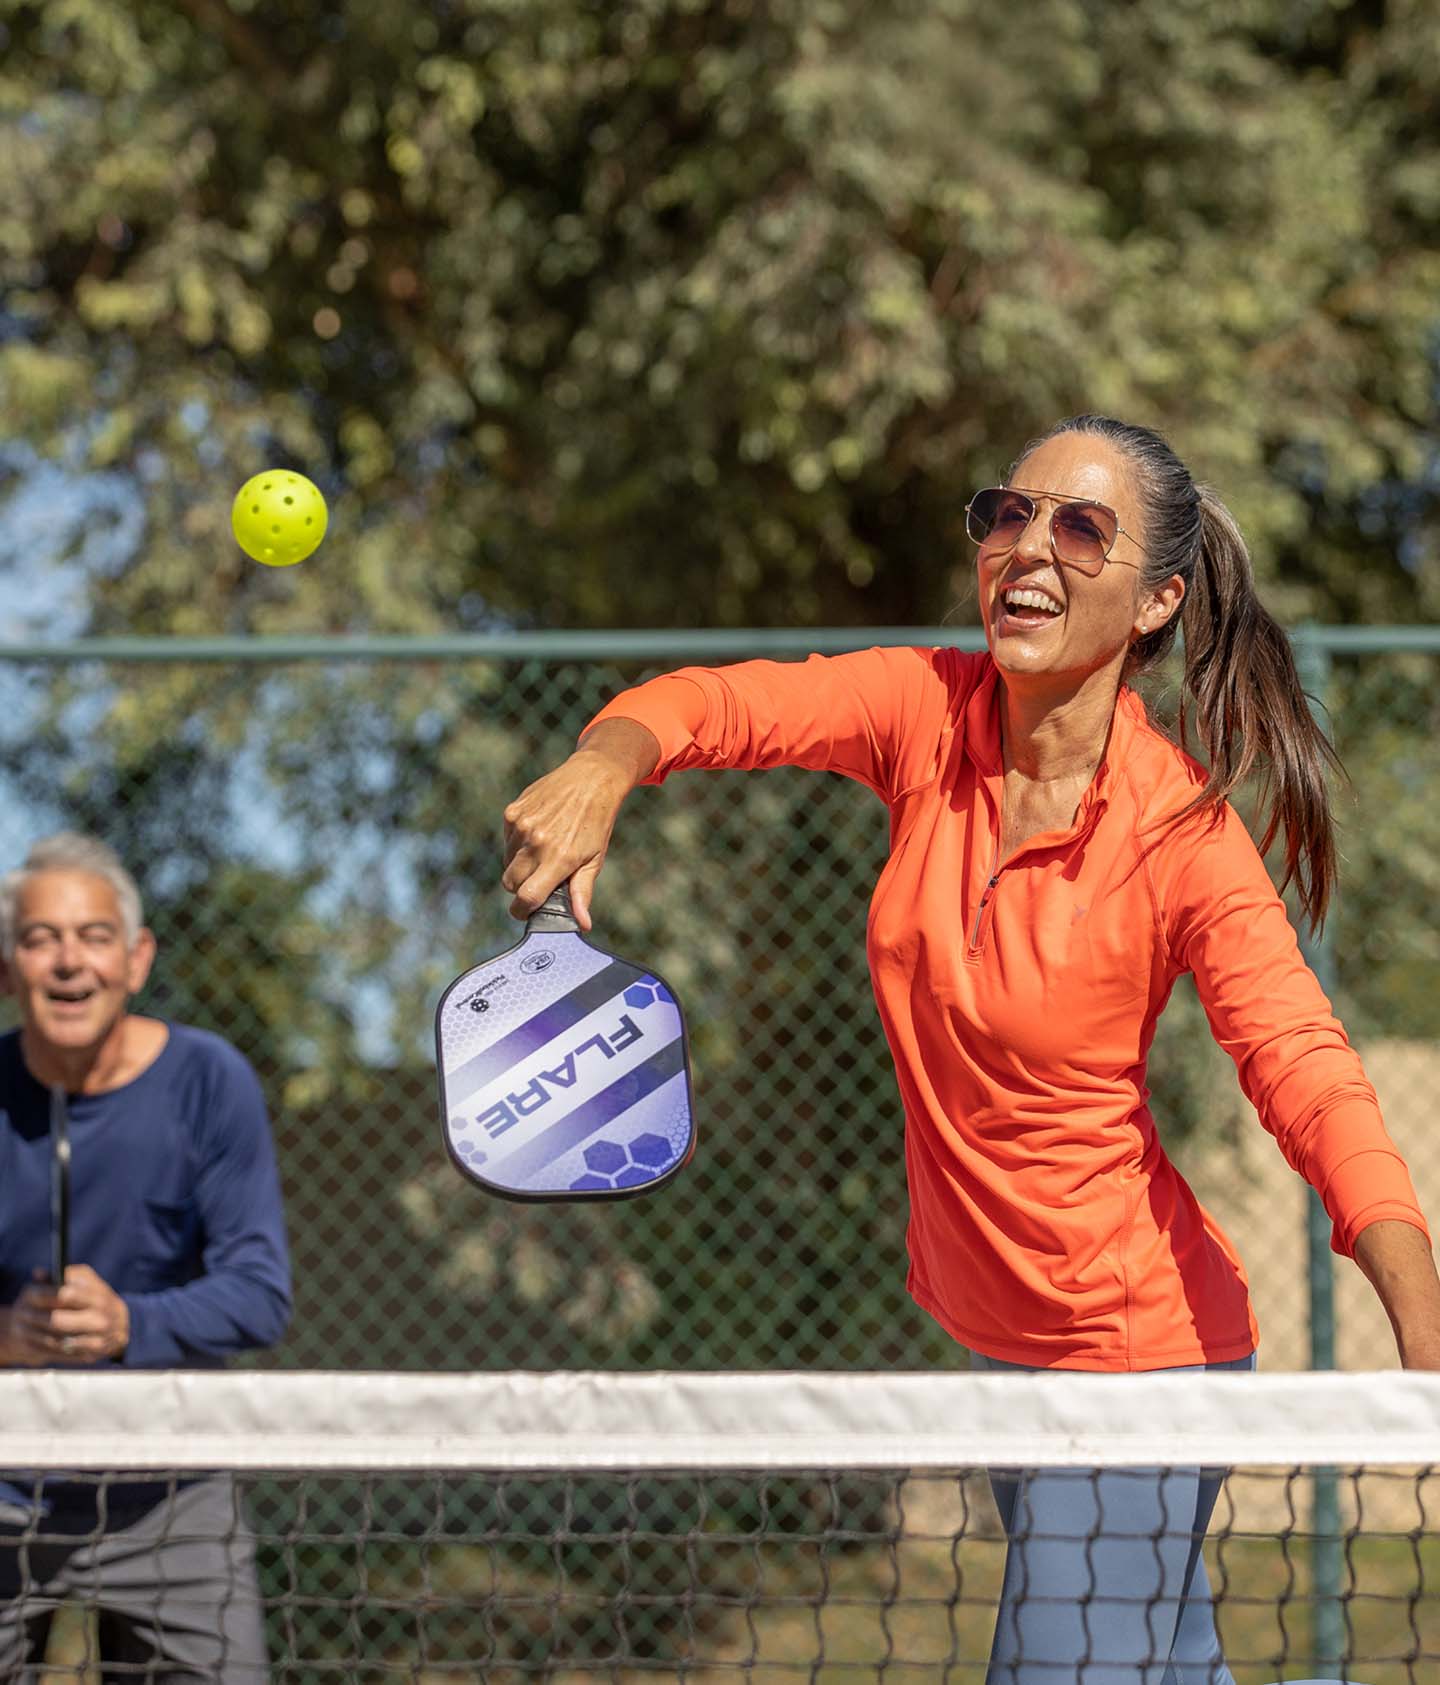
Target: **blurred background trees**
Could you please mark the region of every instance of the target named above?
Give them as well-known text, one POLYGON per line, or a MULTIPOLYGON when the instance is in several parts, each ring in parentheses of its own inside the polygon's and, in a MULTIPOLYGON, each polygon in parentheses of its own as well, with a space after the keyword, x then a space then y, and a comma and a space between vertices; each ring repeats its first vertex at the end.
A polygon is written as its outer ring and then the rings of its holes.
POLYGON ((1429 619, 1437 611, 1433 552, 1440 54, 1427 6, 1325 0, 2 0, 1 378, 12 498, 38 460, 75 477, 111 476, 107 547, 91 535, 72 530, 48 536, 72 557, 90 535, 89 629, 131 632, 583 625, 927 623, 949 612, 964 575, 959 513, 1034 432, 1082 407, 1109 410, 1165 428, 1235 505, 1288 616, 1429 619), (266 575, 232 549, 225 518, 233 489, 252 469, 286 459, 320 481, 345 551, 292 577, 266 575))

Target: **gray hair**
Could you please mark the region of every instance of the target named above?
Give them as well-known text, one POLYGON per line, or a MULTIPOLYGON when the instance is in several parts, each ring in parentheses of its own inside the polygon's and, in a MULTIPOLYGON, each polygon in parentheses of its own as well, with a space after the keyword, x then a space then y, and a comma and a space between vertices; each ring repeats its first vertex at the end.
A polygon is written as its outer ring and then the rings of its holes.
POLYGON ((73 832, 61 832, 33 843, 22 865, 0 877, 0 953, 8 957, 14 952, 17 935, 17 913, 21 887, 30 876, 49 871, 81 871, 105 880, 115 892, 126 948, 133 946, 144 921, 139 887, 111 846, 96 838, 73 832))

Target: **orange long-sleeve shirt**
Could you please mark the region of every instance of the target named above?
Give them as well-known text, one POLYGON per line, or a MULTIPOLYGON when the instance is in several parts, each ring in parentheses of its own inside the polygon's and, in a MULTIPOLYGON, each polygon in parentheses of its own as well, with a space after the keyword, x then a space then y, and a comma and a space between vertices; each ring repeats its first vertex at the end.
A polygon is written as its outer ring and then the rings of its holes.
POLYGON ((1384 1128, 1374 1092, 1299 947, 1257 850, 1235 812, 1156 830, 1153 821, 1190 803, 1204 773, 1148 722, 1139 697, 1122 689, 1106 756, 1067 831, 1041 835, 999 860, 1002 777, 998 673, 988 655, 893 647, 787 664, 764 661, 670 674, 619 696, 598 715, 642 722, 661 745, 651 784, 680 769, 793 765, 842 773, 870 787, 890 808, 892 848, 871 900, 867 943, 874 993, 895 1064, 906 1120, 911 1295, 963 1344, 998 1359, 1078 1370, 1139 1370, 1242 1358, 1258 1341, 1244 1270, 1231 1244, 1163 1152, 1147 1102, 1146 1061, 1157 1019, 1179 974, 1191 971, 1217 1041, 1235 1061, 1244 1091, 1289 1161, 1321 1194, 1343 1254, 1368 1223, 1393 1217, 1426 1229, 1406 1167, 1384 1128))

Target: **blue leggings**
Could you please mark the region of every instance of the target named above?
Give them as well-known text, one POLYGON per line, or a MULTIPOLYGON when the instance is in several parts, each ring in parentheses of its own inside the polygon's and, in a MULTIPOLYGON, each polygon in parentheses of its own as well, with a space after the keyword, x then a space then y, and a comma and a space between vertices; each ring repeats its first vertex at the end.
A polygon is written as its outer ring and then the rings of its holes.
MULTIPOLYGON (((1193 1467, 1168 1469, 1064 1469, 991 1471, 990 1482, 1009 1543, 986 1685, 1234 1685, 1216 1634, 1201 1544, 1221 1487, 1219 1475, 1193 1467)), ((972 1369, 978 1372, 1020 1371, 1021 1366, 972 1354, 972 1369)), ((1252 1370, 1253 1357, 1203 1367, 1227 1370, 1252 1370)))

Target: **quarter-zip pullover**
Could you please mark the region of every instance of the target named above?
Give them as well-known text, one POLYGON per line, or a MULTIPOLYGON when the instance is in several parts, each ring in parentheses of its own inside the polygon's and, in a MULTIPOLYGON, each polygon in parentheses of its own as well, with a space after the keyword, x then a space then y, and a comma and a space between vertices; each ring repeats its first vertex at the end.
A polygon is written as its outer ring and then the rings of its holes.
POLYGON ((1148 721, 1139 696, 1122 688, 1105 757, 1066 831, 1036 835, 1006 860, 999 859, 1003 784, 999 673, 988 655, 893 647, 794 663, 755 661, 720 669, 684 669, 621 694, 598 715, 641 722, 661 745, 651 784, 680 769, 798 766, 841 773, 870 787, 889 807, 891 848, 871 901, 866 944, 874 990, 905 1110, 911 1295, 963 1344, 994 1358, 1045 1367, 1108 1371, 1222 1362, 1247 1356, 1258 1342, 1245 1274, 1232 1245, 1165 1155, 1149 1106, 1145 1064, 1157 1021, 1178 975, 1192 973, 1216 1039, 1235 1062, 1244 1091, 1294 1169, 1318 1190, 1333 1224, 1333 1248, 1346 1256, 1367 1224, 1396 1218, 1426 1230, 1406 1166, 1385 1130, 1373 1088, 1311 971, 1255 846, 1234 810, 1162 824, 1193 802, 1206 774, 1148 721))

